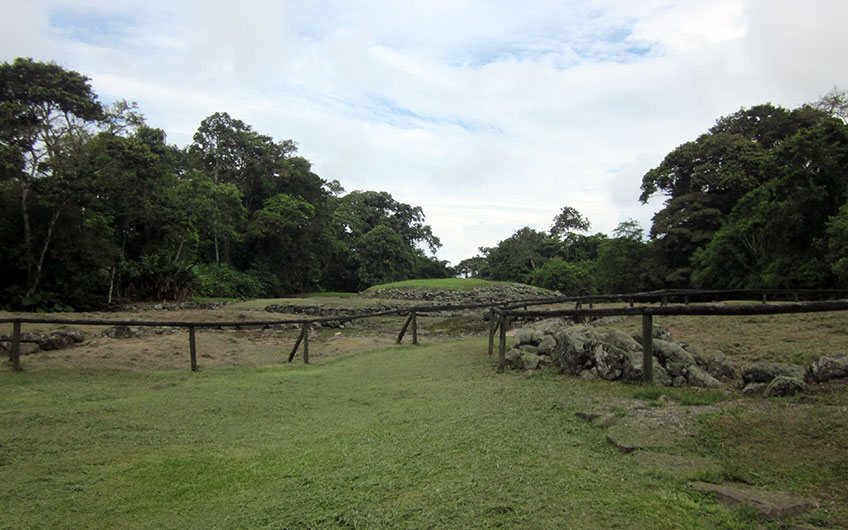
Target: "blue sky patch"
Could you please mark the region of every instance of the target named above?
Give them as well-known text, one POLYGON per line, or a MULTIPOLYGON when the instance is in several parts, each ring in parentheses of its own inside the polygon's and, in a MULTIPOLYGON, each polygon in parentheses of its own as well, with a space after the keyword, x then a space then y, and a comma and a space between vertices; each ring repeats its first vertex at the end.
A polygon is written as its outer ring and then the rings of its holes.
POLYGON ((72 10, 61 10, 51 14, 49 19, 50 25, 61 32, 70 39, 92 45, 111 48, 123 41, 129 29, 137 23, 137 19, 126 15, 104 14, 72 10))

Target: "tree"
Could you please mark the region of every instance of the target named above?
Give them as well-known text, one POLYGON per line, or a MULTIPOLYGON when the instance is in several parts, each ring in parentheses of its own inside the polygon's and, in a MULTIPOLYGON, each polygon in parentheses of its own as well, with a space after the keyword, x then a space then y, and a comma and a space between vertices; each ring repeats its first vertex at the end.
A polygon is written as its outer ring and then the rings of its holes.
POLYGON ((412 250, 402 237, 386 225, 379 225, 362 236, 356 250, 356 259, 358 263, 358 276, 362 289, 371 286, 401 280, 408 278, 415 263, 415 256, 412 250))
POLYGON ((58 221, 64 210, 80 196, 87 163, 85 145, 91 135, 91 127, 105 116, 85 76, 52 63, 42 63, 27 59, 17 59, 12 63, 3 63, 0 67, 0 155, 3 159, 2 178, 12 180, 18 188, 20 198, 26 285, 23 295, 25 301, 40 288, 43 269, 58 221), (31 194, 37 194, 50 213, 42 226, 35 226, 30 209, 31 194))
POLYGON ((585 264, 576 264, 567 262, 557 258, 547 261, 542 267, 531 272, 528 276, 528 283, 535 286, 558 291, 567 296, 587 295, 593 292, 591 275, 585 264))
POLYGON ((494 247, 488 248, 484 247, 480 249, 487 262, 490 276, 493 280, 505 281, 526 282, 528 274, 544 265, 545 262, 553 257, 561 254, 561 244, 556 238, 528 227, 524 227, 515 232, 512 236, 500 242, 494 247))
POLYGON ((590 222, 576 209, 570 206, 564 206, 559 213, 554 219, 553 224, 550 230, 551 235, 565 239, 570 235, 576 232, 584 232, 589 230, 591 226, 590 222))
POLYGON ((641 290, 646 284, 645 263, 650 248, 643 239, 644 232, 638 222, 633 219, 629 219, 620 223, 612 232, 614 237, 605 239, 600 244, 597 258, 594 262, 593 270, 594 282, 596 288, 599 292, 607 294, 635 292, 641 290))
POLYGON ((698 251, 693 261, 696 267, 693 279, 700 285, 716 288, 740 287, 805 288, 820 288, 832 285, 834 272, 838 276, 841 244, 841 209, 848 198, 848 126, 833 118, 826 118, 813 127, 802 129, 774 149, 770 154, 769 171, 774 177, 744 196, 733 210, 727 221, 704 249, 698 251))
POLYGON ((788 138, 829 118, 822 112, 805 106, 792 111, 769 105, 759 105, 719 119, 714 127, 694 141, 683 144, 667 155, 661 164, 644 174, 640 199, 644 204, 654 193, 663 192, 667 197, 664 207, 655 215, 651 233, 654 244, 654 272, 661 285, 681 287, 689 286, 693 269, 692 257, 709 243, 741 198, 771 178, 770 155, 788 138))

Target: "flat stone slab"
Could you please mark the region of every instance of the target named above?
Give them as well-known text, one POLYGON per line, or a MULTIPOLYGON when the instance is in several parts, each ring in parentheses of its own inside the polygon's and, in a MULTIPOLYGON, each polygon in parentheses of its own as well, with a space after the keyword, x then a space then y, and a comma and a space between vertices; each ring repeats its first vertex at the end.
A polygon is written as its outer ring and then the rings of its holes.
POLYGON ((803 513, 813 508, 815 504, 808 500, 792 496, 785 493, 762 490, 746 486, 736 485, 720 485, 701 482, 694 482, 690 485, 699 491, 713 495, 719 502, 729 507, 740 505, 750 506, 756 510, 760 516, 766 519, 774 519, 792 517, 803 513))

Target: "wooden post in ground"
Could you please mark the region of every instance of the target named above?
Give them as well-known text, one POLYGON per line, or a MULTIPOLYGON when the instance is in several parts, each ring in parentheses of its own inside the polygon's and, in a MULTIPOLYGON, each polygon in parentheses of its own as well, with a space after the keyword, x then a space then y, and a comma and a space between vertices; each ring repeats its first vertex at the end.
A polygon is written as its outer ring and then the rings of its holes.
POLYGON ((410 312, 396 340, 396 344, 401 344, 402 341, 409 326, 412 321, 414 313, 410 312))
POLYGON ((309 339, 310 323, 303 323, 303 329, 302 333, 303 337, 303 358, 304 364, 309 364, 309 339))
POLYGON ((768 294, 764 293, 762 295, 762 304, 766 304, 767 302, 767 295, 768 294))
POLYGON ((630 309, 631 308, 634 306, 634 301, 631 297, 628 301, 630 309))
POLYGON ((504 315, 501 315, 499 321, 499 354, 497 370, 499 373, 504 371, 506 364, 505 354, 506 352, 506 331, 508 324, 508 317, 504 315))
POLYGON ((412 311, 410 315, 411 319, 412 335, 412 344, 417 346, 418 342, 418 336, 417 317, 416 312, 412 311))
POLYGON ((495 321, 495 314, 494 307, 489 308, 489 324, 488 347, 488 355, 491 356, 493 355, 494 347, 495 321))
POLYGON ((661 306, 664 307, 666 306, 668 302, 668 298, 667 296, 663 296, 661 302, 661 306))
POLYGON ((652 384, 653 380, 652 352, 653 350, 653 330, 652 315, 645 313, 642 318, 642 343, 643 349, 642 372, 642 382, 647 385, 652 384))
POLYGON ((302 328, 301 331, 291 352, 288 359, 288 362, 292 362, 300 345, 303 340, 304 336, 304 328, 302 328))
POLYGON ((686 295, 684 297, 684 303, 687 307, 689 304, 689 297, 690 296, 686 295))
POLYGON ((22 371, 20 360, 21 329, 21 324, 20 320, 15 320, 13 323, 13 331, 10 355, 10 359, 12 363, 12 371, 22 371))
POLYGON ((195 328, 194 326, 189 326, 189 337, 190 359, 191 371, 197 371, 196 343, 195 328))

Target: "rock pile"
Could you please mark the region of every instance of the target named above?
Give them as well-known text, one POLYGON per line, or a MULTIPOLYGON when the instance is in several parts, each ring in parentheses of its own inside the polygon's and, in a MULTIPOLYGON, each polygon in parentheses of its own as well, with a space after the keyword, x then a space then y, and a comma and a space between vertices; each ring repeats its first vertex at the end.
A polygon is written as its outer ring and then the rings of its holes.
MULTIPOLYGON (((617 329, 600 329, 591 325, 575 324, 565 319, 549 319, 515 331, 513 345, 506 355, 507 364, 514 369, 532 370, 548 366, 554 367, 561 373, 588 378, 639 383, 642 376, 642 352, 641 334, 632 335, 617 329)), ((704 353, 695 346, 675 341, 668 332, 655 326, 653 344, 653 374, 655 384, 678 387, 685 386, 717 388, 735 384, 746 395, 762 395, 766 397, 785 396, 807 391, 808 385, 848 377, 848 353, 821 357, 806 368, 789 363, 755 363, 741 370, 741 383, 737 371, 719 351, 704 353)))
MULTIPOLYGON (((509 366, 521 369, 533 369, 550 365, 557 367, 561 373, 613 381, 640 382, 642 377, 642 346, 638 337, 616 329, 601 330, 590 325, 575 325, 563 320, 552 319, 537 323, 531 328, 522 328, 515 332, 513 348, 506 355, 509 366)), ((660 328, 655 329, 653 374, 655 383, 667 386, 692 386, 715 388, 722 386, 722 379, 734 378, 735 372, 719 351, 704 356, 695 348, 674 342, 668 333, 660 328)))
MULTIPOLYGON (((26 355, 36 353, 40 351, 46 351, 63 349, 71 347, 81 342, 85 339, 85 333, 75 330, 58 330, 49 333, 37 332, 29 332, 21 334, 21 338, 20 351, 21 355, 26 355)), ((7 352, 11 352, 11 337, 7 336, 0 336, 0 351, 7 352)))
POLYGON ((557 297, 557 293, 544 289, 523 284, 504 284, 465 290, 433 289, 429 288, 377 289, 371 289, 360 294, 359 296, 365 298, 424 301, 429 301, 443 303, 470 304, 481 303, 502 303, 506 301, 557 297))

